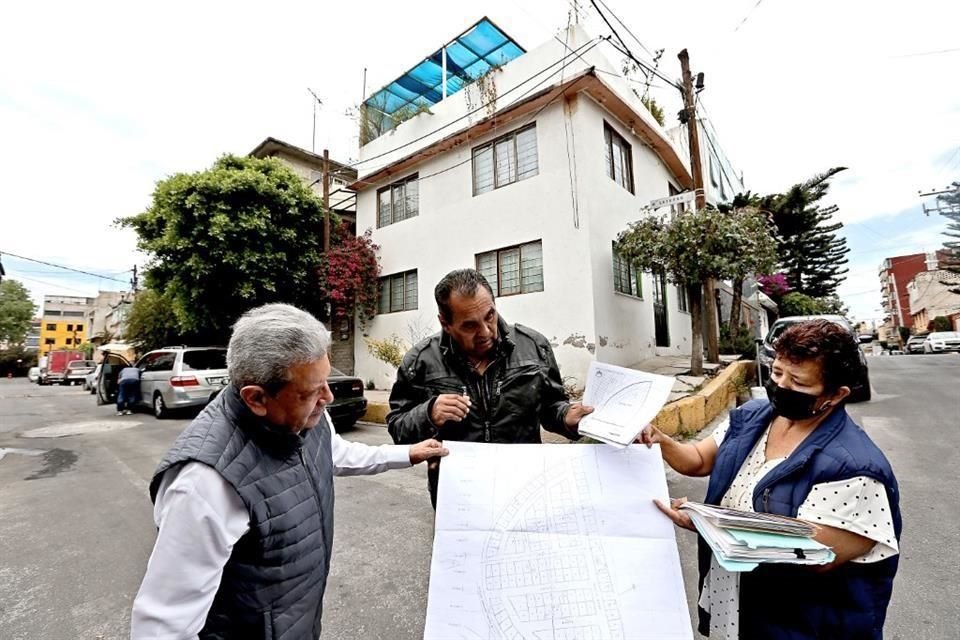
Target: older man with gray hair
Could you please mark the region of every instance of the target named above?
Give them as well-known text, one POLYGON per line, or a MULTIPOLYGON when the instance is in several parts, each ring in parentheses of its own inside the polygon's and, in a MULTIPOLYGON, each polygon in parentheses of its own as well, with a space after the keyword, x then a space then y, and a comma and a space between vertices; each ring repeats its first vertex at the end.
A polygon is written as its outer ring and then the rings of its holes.
POLYGON ((150 486, 158 535, 132 614, 132 638, 319 638, 322 604, 333 544, 333 475, 372 474, 416 464, 448 453, 437 440, 427 440, 411 446, 370 446, 344 441, 335 433, 325 407, 333 398, 327 380, 331 370, 328 354, 330 334, 315 317, 290 305, 270 304, 247 312, 235 325, 226 355, 231 383, 179 436, 158 467, 150 486))

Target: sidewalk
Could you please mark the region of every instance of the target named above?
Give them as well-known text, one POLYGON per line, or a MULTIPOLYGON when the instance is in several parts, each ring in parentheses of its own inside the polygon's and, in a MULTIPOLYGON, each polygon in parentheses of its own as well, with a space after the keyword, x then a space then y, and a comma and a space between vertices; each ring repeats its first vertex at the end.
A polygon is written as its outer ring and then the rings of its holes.
MULTIPOLYGON (((704 363, 704 370, 709 376, 689 376, 690 357, 680 356, 653 357, 637 363, 628 368, 674 377, 675 382, 667 403, 654 422, 660 429, 669 434, 690 435, 697 433, 709 424, 735 401, 738 391, 743 385, 743 381, 753 376, 755 364, 751 361, 738 361, 732 356, 721 356, 721 364, 704 363)), ((360 419, 366 422, 385 425, 389 406, 389 390, 368 390, 364 392, 368 402, 367 413, 360 419)), ((564 437, 542 430, 543 442, 562 443, 569 441, 564 437)))

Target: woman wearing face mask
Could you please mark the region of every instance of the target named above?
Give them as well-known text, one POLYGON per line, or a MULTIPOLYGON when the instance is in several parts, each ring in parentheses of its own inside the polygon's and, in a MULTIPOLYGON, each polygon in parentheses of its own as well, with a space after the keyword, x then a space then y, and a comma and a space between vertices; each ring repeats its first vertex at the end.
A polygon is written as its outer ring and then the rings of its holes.
MULTIPOLYGON (((710 477, 705 503, 790 516, 813 522, 819 527, 816 539, 834 549, 836 560, 825 568, 769 563, 746 573, 730 573, 721 568, 702 539, 699 543, 700 591, 700 632, 714 639, 782 639, 831 638, 848 640, 880 639, 899 558, 900 513, 897 483, 886 457, 845 411, 844 404, 860 365, 857 342, 849 332, 830 321, 816 320, 795 325, 784 332, 774 346, 776 354, 767 388, 769 401, 752 401, 731 412, 729 421, 699 443, 678 443, 649 425, 640 436, 644 444, 660 443, 664 460, 679 474, 710 477)), ((695 530, 688 516, 677 509, 682 499, 658 507, 680 527, 695 530)))

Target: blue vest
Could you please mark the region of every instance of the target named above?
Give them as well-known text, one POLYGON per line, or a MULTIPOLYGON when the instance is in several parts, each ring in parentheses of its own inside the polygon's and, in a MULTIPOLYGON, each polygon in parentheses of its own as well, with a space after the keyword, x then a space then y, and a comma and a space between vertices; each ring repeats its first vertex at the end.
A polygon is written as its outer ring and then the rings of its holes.
POLYGON ((165 470, 195 460, 215 468, 237 491, 250 515, 250 530, 235 544, 204 626, 199 635, 201 639, 317 639, 321 632, 322 603, 332 550, 334 498, 329 426, 323 418, 319 425, 298 435, 266 424, 249 411, 233 385, 224 391, 181 433, 157 469, 151 484, 151 497, 154 501, 165 470))
MULTIPOLYGON (((880 640, 900 555, 895 556, 868 564, 848 562, 833 570, 822 572, 798 565, 762 565, 740 577, 740 639, 795 640, 818 638, 842 640, 880 640)), ((861 476, 874 478, 886 488, 894 530, 899 541, 901 530, 898 486, 889 461, 841 406, 834 410, 787 458, 759 481, 753 495, 753 510, 794 517, 814 485, 861 476)), ((750 402, 731 412, 729 429, 719 449, 709 483, 705 502, 718 505, 751 451, 773 419, 773 409, 766 400, 750 402)), ((711 550, 701 538, 699 544, 700 590, 710 566, 711 550)), ((700 634, 709 635, 709 614, 700 608, 700 634)))

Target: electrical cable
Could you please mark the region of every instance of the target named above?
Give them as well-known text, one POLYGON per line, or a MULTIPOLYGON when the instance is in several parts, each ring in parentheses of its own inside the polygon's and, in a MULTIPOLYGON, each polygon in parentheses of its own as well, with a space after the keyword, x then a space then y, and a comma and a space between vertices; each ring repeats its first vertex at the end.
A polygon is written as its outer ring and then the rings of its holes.
POLYGON ((102 274, 95 273, 40 260, 18 255, 11 252, 0 250, 0 255, 7 255, 15 258, 49 266, 64 270, 71 271, 99 278, 118 282, 127 283, 127 281, 102 274))
MULTIPOLYGON (((627 56, 643 69, 659 78, 676 89, 682 90, 680 86, 662 74, 654 67, 638 59, 631 51, 604 13, 600 10, 596 0, 591 0, 591 2, 597 12, 622 46, 622 49, 609 40, 610 44, 627 56)), ((611 12, 612 15, 616 16, 611 12)))
POLYGON ((947 49, 936 50, 893 56, 891 58, 906 58, 926 56, 947 54, 960 52, 960 48, 949 48, 947 49))
POLYGON ((86 291, 63 285, 35 278, 14 274, 8 274, 7 278, 11 280, 24 280, 44 285, 50 287, 62 289, 82 294, 86 297, 90 297, 89 289, 86 291))
POLYGON ((764 0, 758 0, 755 4, 747 13, 738 25, 733 32, 736 33, 747 21, 762 2, 764 0))
POLYGON ((596 71, 599 73, 619 78, 628 82, 652 88, 661 89, 669 88, 665 85, 661 84, 647 83, 647 82, 627 77, 619 73, 597 68, 596 71))
POLYGON ((649 56, 655 57, 655 54, 643 44, 643 43, 615 13, 610 8, 603 0, 598 0, 599 2, 614 18, 649 56))

